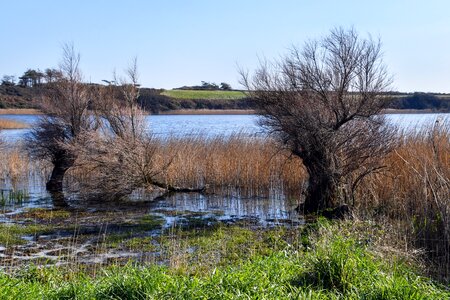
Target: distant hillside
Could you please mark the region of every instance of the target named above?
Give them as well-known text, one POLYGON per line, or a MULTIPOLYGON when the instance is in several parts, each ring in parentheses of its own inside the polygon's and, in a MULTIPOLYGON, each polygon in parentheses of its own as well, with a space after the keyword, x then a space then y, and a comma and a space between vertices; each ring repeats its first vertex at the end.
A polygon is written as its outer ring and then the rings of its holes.
POLYGON ((39 105, 39 95, 41 95, 44 90, 40 87, 36 87, 32 88, 28 87, 13 86, 5 85, 0 85, 0 108, 37 108, 39 105))
POLYGON ((441 111, 450 112, 450 94, 439 94, 423 93, 418 92, 410 94, 404 94, 394 95, 392 100, 388 108, 397 109, 425 110, 437 111, 441 111))
MULTIPOLYGON (((154 114, 175 110, 209 109, 220 110, 229 110, 238 109, 240 110, 255 109, 251 99, 247 97, 245 93, 241 91, 211 90, 200 90, 186 89, 169 90, 145 88, 141 88, 140 92, 140 96, 138 100, 144 109, 154 114)), ((416 93, 394 93, 386 95, 393 98, 388 108, 403 110, 423 110, 441 112, 450 112, 450 94, 416 93)), ((36 87, 25 87, 6 85, 0 85, 0 108, 39 108, 40 98, 47 88, 43 85, 36 87)))
POLYGON ((233 109, 252 109, 251 99, 247 98, 243 92, 237 91, 207 91, 185 90, 164 90, 143 88, 140 92, 139 102, 140 102, 143 108, 155 114, 172 110, 189 109, 214 109, 219 110, 224 109, 228 110, 233 109))

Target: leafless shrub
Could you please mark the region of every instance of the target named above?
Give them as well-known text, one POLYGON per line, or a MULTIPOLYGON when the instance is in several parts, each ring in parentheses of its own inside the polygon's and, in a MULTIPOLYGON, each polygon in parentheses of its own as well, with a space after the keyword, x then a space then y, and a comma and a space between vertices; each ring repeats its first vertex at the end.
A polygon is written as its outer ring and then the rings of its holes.
POLYGON ((139 106, 137 101, 139 93, 136 59, 127 71, 128 81, 116 78, 113 84, 99 89, 96 94, 95 110, 100 121, 98 131, 86 131, 83 135, 71 149, 78 156, 77 165, 87 170, 89 179, 82 182, 82 188, 91 196, 113 199, 121 199, 137 189, 150 189, 155 186, 170 191, 198 191, 202 190, 183 187, 177 187, 160 180, 161 175, 170 163, 171 159, 168 155, 161 156, 162 141, 156 140, 146 131, 145 113, 139 106))
POLYGON ((116 200, 127 196, 135 190, 143 188, 148 189, 157 184, 155 177, 160 175, 166 165, 160 165, 160 158, 156 155, 160 152, 161 143, 150 136, 143 135, 138 138, 129 137, 128 135, 121 136, 109 135, 105 135, 97 133, 90 133, 82 145, 77 150, 78 156, 77 167, 82 169, 86 177, 81 184, 85 195, 105 200, 116 200))
POLYGON ((76 159, 76 154, 67 146, 77 141, 76 140, 83 132, 95 129, 97 125, 95 120, 89 110, 92 97, 88 86, 82 82, 82 75, 79 67, 80 55, 75 52, 73 45, 66 44, 63 48, 63 56, 60 67, 62 78, 55 82, 49 83, 49 93, 44 97, 41 109, 45 115, 33 129, 27 139, 28 149, 33 157, 50 161, 53 165, 53 170, 49 180, 46 186, 48 191, 55 193, 61 193, 63 189, 63 182, 64 176, 68 169, 72 167, 76 159))
POLYGON ((348 202, 353 196, 354 190, 365 176, 380 168, 379 159, 390 150, 391 132, 385 125, 384 118, 378 114, 386 103, 386 98, 379 96, 391 83, 381 57, 381 42, 361 38, 353 29, 347 30, 339 28, 333 30, 323 39, 306 43, 302 50, 294 47, 291 52, 276 63, 262 62, 258 70, 251 76, 246 72, 241 71, 243 83, 256 103, 261 119, 261 125, 267 128, 273 136, 296 156, 301 158, 309 176, 307 192, 303 208, 305 212, 315 212, 335 205, 342 201, 348 202))

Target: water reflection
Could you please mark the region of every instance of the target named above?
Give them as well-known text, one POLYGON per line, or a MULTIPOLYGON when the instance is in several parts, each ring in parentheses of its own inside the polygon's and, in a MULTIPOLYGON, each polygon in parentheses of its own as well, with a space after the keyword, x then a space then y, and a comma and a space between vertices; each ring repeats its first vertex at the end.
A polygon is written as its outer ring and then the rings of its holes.
POLYGON ((223 221, 232 220, 252 220, 256 224, 264 226, 283 223, 297 223, 301 221, 294 209, 297 204, 295 200, 291 200, 280 194, 274 194, 270 197, 244 197, 240 195, 230 196, 194 194, 190 192, 185 194, 174 194, 151 204, 151 211, 161 212, 164 215, 169 215, 173 216, 174 212, 183 215, 188 215, 192 213, 204 213, 206 217, 215 216, 219 220, 223 221))

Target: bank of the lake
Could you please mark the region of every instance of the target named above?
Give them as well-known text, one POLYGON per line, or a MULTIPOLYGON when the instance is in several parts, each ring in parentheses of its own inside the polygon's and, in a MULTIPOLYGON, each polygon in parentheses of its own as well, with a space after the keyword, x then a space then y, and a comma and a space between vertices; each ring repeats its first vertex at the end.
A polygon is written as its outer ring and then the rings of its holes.
MULTIPOLYGON (((168 264, 163 266, 156 264, 116 264, 94 268, 48 266, 44 268, 30 266, 11 274, 0 274, 0 298, 5 299, 236 299, 433 299, 449 299, 450 291, 440 284, 420 275, 420 268, 412 258, 397 249, 387 247, 385 230, 367 223, 350 221, 333 223, 321 222, 296 230, 281 228, 258 230, 233 226, 222 226, 196 231, 183 230, 170 233, 161 239, 168 264)), ((151 248, 146 240, 135 240, 132 245, 151 248)))
MULTIPOLYGON (((162 111, 154 115, 252 115, 257 113, 254 109, 176 109, 174 110, 170 110, 162 111)), ((444 114, 450 112, 443 111, 439 111, 428 109, 424 109, 420 110, 416 109, 386 109, 381 112, 384 114, 444 114)), ((42 113, 39 109, 17 108, 10 108, 8 109, 0 109, 0 115, 42 115, 42 113)))

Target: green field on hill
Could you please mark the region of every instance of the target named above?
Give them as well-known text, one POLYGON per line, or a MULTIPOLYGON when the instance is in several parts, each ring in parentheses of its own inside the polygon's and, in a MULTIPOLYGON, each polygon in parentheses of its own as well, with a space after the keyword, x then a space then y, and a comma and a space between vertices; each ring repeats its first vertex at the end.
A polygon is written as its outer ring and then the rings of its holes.
POLYGON ((246 97, 245 93, 241 91, 233 91, 211 90, 167 90, 163 92, 162 91, 162 95, 177 99, 241 99, 246 97))

